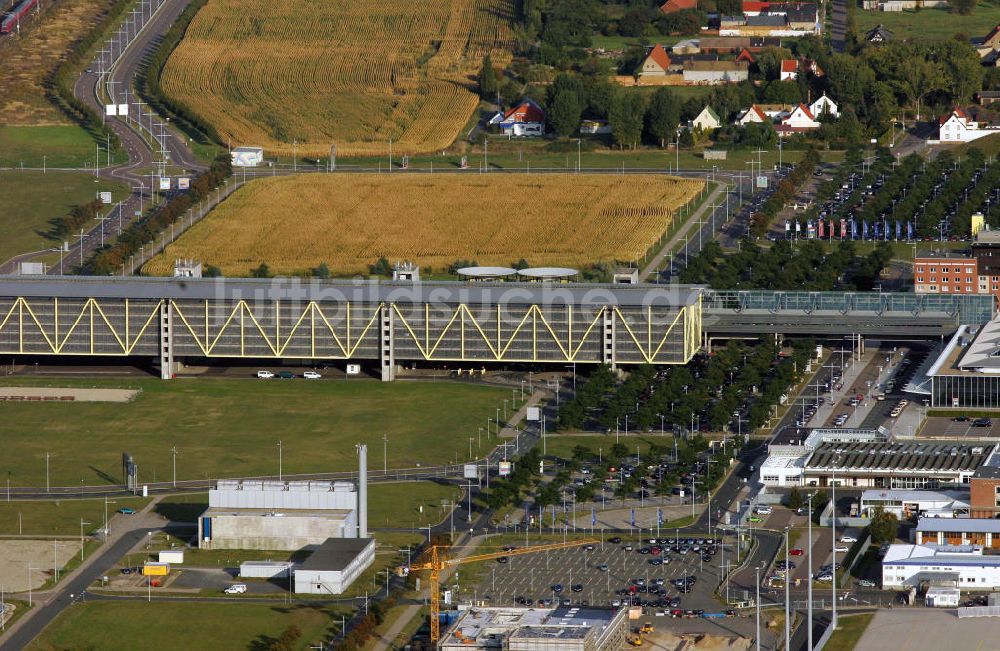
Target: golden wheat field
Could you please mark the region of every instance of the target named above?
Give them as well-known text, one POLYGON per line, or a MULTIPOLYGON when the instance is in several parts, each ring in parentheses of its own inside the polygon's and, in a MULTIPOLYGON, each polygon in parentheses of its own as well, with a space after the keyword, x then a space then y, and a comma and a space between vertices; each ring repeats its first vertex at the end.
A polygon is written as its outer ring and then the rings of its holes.
POLYGON ((175 258, 192 258, 220 268, 226 276, 244 276, 263 262, 275 273, 287 275, 304 272, 325 262, 335 274, 367 273, 369 265, 382 256, 391 262, 408 261, 441 271, 460 258, 480 263, 507 265, 522 258, 534 265, 580 265, 603 262, 639 260, 672 222, 675 208, 693 198, 703 187, 702 181, 650 175, 486 175, 337 174, 266 178, 249 183, 147 265, 146 273, 169 276, 175 258))
POLYGON ((0 125, 43 125, 70 122, 48 99, 45 87, 46 79, 69 49, 72 43, 94 27, 112 4, 113 0, 57 0, 44 3, 40 16, 32 12, 31 18, 22 22, 20 35, 0 40, 0 125))
POLYGON ((382 154, 391 140, 398 153, 430 152, 449 147, 469 119, 478 102, 474 79, 487 53, 498 67, 510 61, 512 0, 435 0, 430 2, 357 0, 211 0, 194 18, 183 39, 169 59, 162 75, 163 90, 216 128, 222 139, 237 145, 263 146, 269 153, 290 154, 294 151, 301 156, 327 156, 333 143, 339 155, 382 154))

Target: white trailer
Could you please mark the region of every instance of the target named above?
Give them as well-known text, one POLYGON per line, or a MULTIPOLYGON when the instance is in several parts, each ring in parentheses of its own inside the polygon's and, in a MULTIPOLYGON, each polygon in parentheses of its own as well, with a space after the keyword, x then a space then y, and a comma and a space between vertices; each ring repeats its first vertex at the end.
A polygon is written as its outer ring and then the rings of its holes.
POLYGON ((263 163, 264 157, 264 150, 259 147, 238 147, 231 150, 231 164, 235 167, 255 167, 263 163))
POLYGON ((158 562, 162 563, 179 564, 184 564, 184 552, 181 550, 167 550, 158 552, 158 562))

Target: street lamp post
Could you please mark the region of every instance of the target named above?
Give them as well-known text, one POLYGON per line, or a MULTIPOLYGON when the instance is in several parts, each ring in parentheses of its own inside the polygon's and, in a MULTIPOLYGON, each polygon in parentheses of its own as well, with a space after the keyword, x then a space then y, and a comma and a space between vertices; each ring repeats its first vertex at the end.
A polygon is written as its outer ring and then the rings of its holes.
POLYGON ((807 575, 807 621, 806 625, 807 631, 807 650, 812 651, 813 647, 813 610, 812 587, 813 577, 812 554, 813 543, 811 535, 812 511, 812 502, 814 495, 811 493, 808 497, 808 529, 807 538, 808 542, 807 559, 808 572, 807 575))
POLYGON ((789 587, 791 576, 791 569, 789 565, 789 527, 785 526, 785 569, 786 575, 785 582, 785 618, 784 622, 785 636, 785 647, 786 651, 790 649, 790 603, 789 587))

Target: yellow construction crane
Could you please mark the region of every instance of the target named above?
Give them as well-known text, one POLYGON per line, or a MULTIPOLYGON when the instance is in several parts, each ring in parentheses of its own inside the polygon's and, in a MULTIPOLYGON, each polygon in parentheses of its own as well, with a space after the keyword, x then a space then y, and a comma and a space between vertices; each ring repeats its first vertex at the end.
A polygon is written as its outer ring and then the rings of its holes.
POLYGON ((438 550, 446 550, 448 546, 431 546, 430 551, 430 558, 428 562, 412 565, 404 569, 403 575, 413 571, 430 570, 430 576, 431 607, 430 618, 431 640, 435 642, 440 638, 440 574, 443 569, 459 565, 500 558, 569 548, 599 542, 595 540, 579 540, 560 543, 545 544, 492 553, 474 555, 463 558, 451 559, 444 558, 444 554, 438 550))

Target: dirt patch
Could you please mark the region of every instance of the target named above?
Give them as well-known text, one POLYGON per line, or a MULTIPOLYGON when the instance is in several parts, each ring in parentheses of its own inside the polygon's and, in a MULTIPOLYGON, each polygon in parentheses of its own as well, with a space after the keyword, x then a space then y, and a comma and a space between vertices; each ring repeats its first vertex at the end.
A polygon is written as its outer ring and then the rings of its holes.
POLYGON ((662 631, 646 637, 646 641, 652 648, 670 651, 748 651, 751 647, 751 640, 737 635, 727 636, 710 635, 698 633, 675 633, 668 631, 662 631))
POLYGON ((54 573, 54 563, 58 563, 60 571, 73 556, 80 553, 80 542, 76 540, 0 540, 0 583, 7 593, 27 591, 29 584, 32 589, 40 588, 54 573))
POLYGON ((68 388, 36 387, 0 387, 0 401, 34 401, 57 402, 130 402, 139 394, 141 390, 127 389, 68 388))

